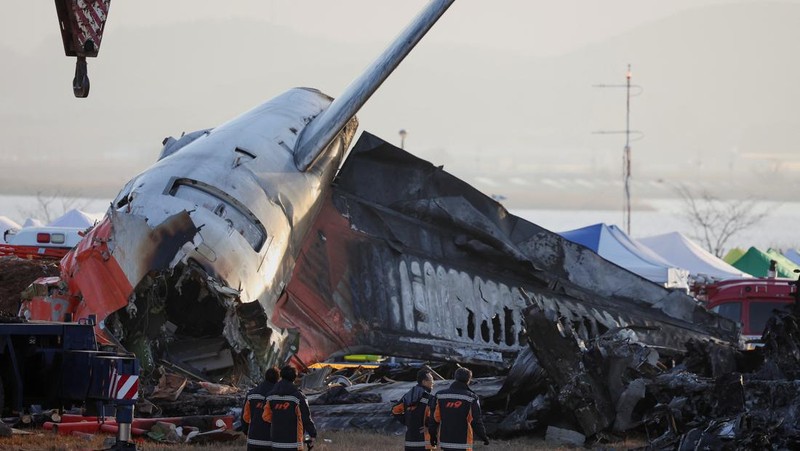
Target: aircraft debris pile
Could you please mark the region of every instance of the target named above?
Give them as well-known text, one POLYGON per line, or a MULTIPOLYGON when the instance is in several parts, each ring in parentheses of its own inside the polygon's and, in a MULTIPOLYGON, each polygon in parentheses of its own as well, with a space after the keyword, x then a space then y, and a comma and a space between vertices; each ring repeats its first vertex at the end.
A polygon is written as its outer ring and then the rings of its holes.
MULTIPOLYGON (((371 430, 383 433, 398 434, 405 430, 405 426, 401 424, 390 415, 391 406, 416 384, 416 381, 406 382, 375 383, 357 384, 350 386, 335 386, 328 390, 318 394, 308 396, 312 415, 318 430, 325 430, 332 431, 354 429, 371 430), (341 393, 344 389, 349 393, 345 396, 333 397, 329 393, 341 393), (339 403, 339 399, 344 399, 348 401, 363 401, 358 403, 339 403)), ((497 393, 503 383, 504 377, 476 378, 470 387, 482 397, 488 397, 497 393)), ((436 387, 443 387, 450 384, 453 380, 444 380, 435 382, 436 387)))
MULTIPOLYGON (((593 323, 590 316, 566 316, 535 301, 524 313, 529 349, 521 351, 507 378, 476 378, 476 391, 481 395, 487 429, 492 434, 505 436, 546 430, 549 440, 566 444, 578 440, 583 443, 615 441, 626 435, 647 435, 651 449, 744 449, 765 448, 792 449, 800 445, 800 400, 796 395, 800 386, 800 317, 797 310, 776 314, 764 335, 765 347, 743 352, 728 343, 711 340, 688 340, 684 351, 641 344, 636 341, 635 326, 604 330, 593 323)), ((321 406, 322 395, 312 408, 323 429, 363 428, 390 431, 397 427, 385 416, 391 400, 397 400, 411 384, 362 384, 336 389, 356 393, 380 393, 383 402, 344 406, 331 401, 331 405, 321 406)))
POLYGON ((179 374, 169 373, 163 373, 160 378, 158 384, 154 386, 144 385, 143 390, 143 400, 137 410, 152 415, 183 416, 222 414, 243 407, 246 390, 226 384, 220 384, 199 380, 192 380, 179 374))
POLYGON ((572 429, 590 439, 597 440, 634 430, 643 430, 649 436, 651 449, 754 449, 758 448, 791 449, 800 445, 800 399, 796 396, 800 387, 800 324, 797 307, 793 312, 775 314, 764 336, 765 346, 751 351, 740 351, 726 344, 709 341, 689 341, 685 354, 666 353, 631 341, 631 331, 623 327, 600 334, 587 333, 585 322, 570 320, 534 305, 525 312, 531 348, 546 373, 552 388, 509 416, 518 424, 553 424, 553 418, 562 428, 565 422, 573 424, 572 429))

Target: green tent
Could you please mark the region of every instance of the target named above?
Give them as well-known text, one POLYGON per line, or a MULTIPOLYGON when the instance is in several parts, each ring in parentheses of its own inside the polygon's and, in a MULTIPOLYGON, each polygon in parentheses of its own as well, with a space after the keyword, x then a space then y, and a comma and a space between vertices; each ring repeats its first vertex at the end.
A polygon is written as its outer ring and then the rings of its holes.
POLYGON ((773 255, 765 253, 754 247, 750 247, 747 252, 731 265, 738 269, 757 277, 767 277, 771 259, 778 261, 776 269, 778 277, 793 278, 796 276, 793 272, 794 269, 798 269, 798 267, 790 262, 789 266, 783 263, 773 255))
POLYGON ((723 259, 727 263, 732 265, 735 262, 745 254, 745 252, 743 249, 736 247, 727 252, 723 259))

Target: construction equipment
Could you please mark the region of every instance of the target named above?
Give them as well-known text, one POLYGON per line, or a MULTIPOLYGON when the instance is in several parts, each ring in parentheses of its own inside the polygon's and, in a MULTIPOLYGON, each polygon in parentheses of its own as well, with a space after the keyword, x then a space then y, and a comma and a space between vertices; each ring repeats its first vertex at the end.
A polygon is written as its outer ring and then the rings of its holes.
POLYGON ((136 449, 130 437, 134 403, 138 398, 139 376, 139 363, 133 355, 98 350, 94 332, 95 318, 91 316, 76 322, 29 322, 17 317, 0 323, 0 414, 8 413, 22 417, 34 410, 32 406, 44 409, 62 409, 71 405, 78 405, 97 412, 102 417, 110 407, 114 407, 118 429, 118 438, 114 449, 136 449))

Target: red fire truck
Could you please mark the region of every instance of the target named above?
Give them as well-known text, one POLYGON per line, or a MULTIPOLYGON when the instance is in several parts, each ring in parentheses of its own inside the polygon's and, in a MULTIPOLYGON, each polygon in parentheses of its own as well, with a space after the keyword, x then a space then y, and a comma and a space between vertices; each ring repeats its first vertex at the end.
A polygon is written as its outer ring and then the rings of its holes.
POLYGON ((740 322, 742 326, 742 334, 746 340, 755 340, 760 338, 768 320, 772 315, 774 310, 786 308, 795 301, 797 294, 797 281, 783 278, 753 278, 751 279, 733 279, 719 282, 705 286, 707 304, 707 308, 727 318, 740 322))

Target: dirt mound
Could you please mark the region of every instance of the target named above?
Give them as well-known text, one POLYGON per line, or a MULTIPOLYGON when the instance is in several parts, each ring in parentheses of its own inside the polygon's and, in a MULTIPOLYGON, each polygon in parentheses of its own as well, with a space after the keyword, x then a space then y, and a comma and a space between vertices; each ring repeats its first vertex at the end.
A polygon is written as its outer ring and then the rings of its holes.
POLYGON ((18 311, 20 298, 20 293, 35 280, 40 277, 59 275, 58 261, 26 260, 8 256, 0 257, 0 312, 12 315, 16 315, 18 311))

